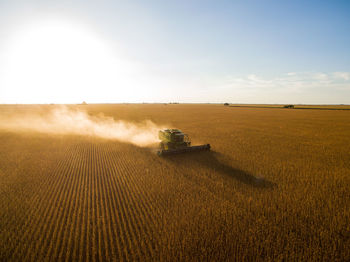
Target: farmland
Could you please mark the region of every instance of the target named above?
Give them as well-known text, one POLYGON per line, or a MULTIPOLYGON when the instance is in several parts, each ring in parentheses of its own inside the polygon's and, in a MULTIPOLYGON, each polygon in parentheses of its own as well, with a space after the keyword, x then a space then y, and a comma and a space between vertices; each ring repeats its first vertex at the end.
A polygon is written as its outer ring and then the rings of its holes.
MULTIPOLYGON (((69 106, 96 115, 102 113, 113 118, 136 123, 148 119, 159 125, 179 128, 190 135, 193 144, 210 143, 213 151, 160 158, 156 155, 154 146, 140 147, 125 142, 91 136, 45 134, 40 132, 0 130, 0 261, 88 261, 174 261, 181 260, 214 261, 249 260, 350 261, 350 255, 350 111, 332 110, 303 110, 226 107, 222 105, 160 104, 127 104, 123 105, 83 105, 69 106)), ((0 109, 2 115, 21 114, 28 111, 43 115, 51 106, 19 105, 2 105, 0 109)))

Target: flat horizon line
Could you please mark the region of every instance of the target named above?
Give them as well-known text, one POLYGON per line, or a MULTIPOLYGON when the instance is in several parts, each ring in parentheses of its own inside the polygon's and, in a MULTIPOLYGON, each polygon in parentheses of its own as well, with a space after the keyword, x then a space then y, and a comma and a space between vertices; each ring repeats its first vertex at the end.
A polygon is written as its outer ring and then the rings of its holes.
POLYGON ((116 104, 208 104, 219 105, 223 104, 236 105, 296 105, 305 106, 309 105, 314 106, 320 105, 318 106, 350 106, 350 104, 338 104, 314 103, 316 104, 310 103, 240 103, 218 102, 114 102, 94 102, 92 103, 39 103, 0 103, 0 105, 100 105, 107 104, 111 105, 116 104))

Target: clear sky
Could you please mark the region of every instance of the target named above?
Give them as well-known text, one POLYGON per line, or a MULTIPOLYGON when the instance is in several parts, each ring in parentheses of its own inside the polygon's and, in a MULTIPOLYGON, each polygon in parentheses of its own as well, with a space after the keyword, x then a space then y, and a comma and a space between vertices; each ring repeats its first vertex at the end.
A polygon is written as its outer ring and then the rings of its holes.
POLYGON ((307 1, 296 0, 290 1, 265 0, 225 1, 188 0, 108 1, 30 1, 0 0, 0 103, 78 103, 83 101, 92 102, 200 102, 269 103, 350 104, 350 1, 331 0, 307 1))

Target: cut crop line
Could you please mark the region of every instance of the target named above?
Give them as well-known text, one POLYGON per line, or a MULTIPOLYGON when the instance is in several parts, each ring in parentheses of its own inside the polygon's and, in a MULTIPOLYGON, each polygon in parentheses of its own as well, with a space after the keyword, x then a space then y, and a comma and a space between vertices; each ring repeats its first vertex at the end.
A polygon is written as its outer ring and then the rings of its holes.
MULTIPOLYGON (((57 190, 55 189, 61 186, 61 182, 63 178, 59 176, 59 171, 64 165, 65 160, 64 158, 59 161, 57 165, 52 172, 53 173, 49 177, 47 173, 47 178, 41 188, 46 189, 50 187, 54 190, 47 191, 47 196, 44 194, 37 197, 41 200, 43 196, 50 201, 39 201, 38 206, 35 210, 34 207, 28 218, 28 223, 26 226, 26 231, 22 235, 22 240, 28 242, 32 244, 25 250, 26 254, 23 254, 22 258, 27 257, 33 252, 33 246, 37 245, 38 247, 43 241, 42 232, 47 232, 46 227, 47 229, 48 224, 42 222, 48 219, 48 214, 50 214, 53 207, 51 204, 49 208, 47 206, 43 206, 43 204, 51 203, 51 202, 56 196, 55 194, 57 190), (33 225, 33 219, 37 222, 33 225), (29 236, 33 240, 29 242, 29 236), (52 182, 52 184, 49 183, 52 182)), ((18 245, 17 249, 14 251, 13 255, 22 254, 23 250, 19 251, 18 249, 22 246, 18 245)), ((69 154, 72 148, 67 148, 66 152, 69 154)), ((11 261, 14 257, 12 255, 11 261)))
POLYGON ((64 171, 62 175, 65 179, 65 186, 61 191, 65 192, 59 200, 61 205, 61 209, 59 214, 57 214, 57 218, 54 222, 55 228, 53 235, 54 242, 56 243, 55 247, 50 248, 48 252, 48 256, 55 260, 58 258, 59 252, 64 240, 64 234, 67 229, 67 225, 69 222, 68 218, 71 211, 70 205, 72 204, 72 197, 75 187, 74 181, 75 179, 74 174, 73 176, 71 171, 75 169, 75 163, 78 157, 77 153, 73 155, 69 160, 70 160, 69 168, 64 171))
POLYGON ((69 175, 73 178, 71 186, 73 190, 71 197, 68 201, 69 201, 69 206, 67 207, 69 210, 68 216, 68 220, 66 221, 67 227, 62 238, 63 245, 61 247, 58 251, 58 257, 62 258, 62 260, 66 259, 66 262, 74 251, 74 243, 72 243, 76 234, 77 228, 77 221, 79 216, 80 204, 80 198, 82 187, 82 178, 83 174, 80 173, 80 168, 84 160, 80 157, 80 154, 76 154, 74 165, 71 166, 74 167, 67 175, 69 175))
MULTIPOLYGON (((133 174, 134 174, 133 166, 127 166, 126 164, 126 160, 121 156, 114 151, 110 149, 110 153, 109 155, 114 159, 120 159, 119 164, 122 168, 122 170, 129 170, 128 175, 129 180, 132 185, 134 191, 136 190, 137 194, 143 198, 143 200, 139 199, 139 201, 133 200, 135 206, 135 202, 140 205, 140 202, 142 206, 138 205, 137 211, 142 213, 140 214, 142 215, 134 213, 131 215, 136 218, 136 219, 140 217, 144 218, 148 217, 144 215, 143 209, 144 205, 143 204, 144 202, 149 203, 153 203, 143 191, 141 195, 140 189, 134 178, 133 174)), ((136 222, 139 223, 144 224, 144 225, 143 229, 144 229, 148 239, 151 241, 154 239, 150 236, 150 231, 148 230, 150 225, 154 224, 153 220, 151 218, 151 220, 147 222, 152 222, 145 224, 146 223, 136 222)), ((151 244, 150 246, 148 241, 146 241, 147 248, 152 255, 152 246, 151 244)), ((125 179, 125 176, 121 176, 121 178, 128 187, 129 188, 131 187, 125 179)), ((114 166, 116 171, 117 167, 118 168, 116 163, 112 160, 112 166, 114 166)), ((148 212, 148 214, 152 214, 152 212, 148 212)))

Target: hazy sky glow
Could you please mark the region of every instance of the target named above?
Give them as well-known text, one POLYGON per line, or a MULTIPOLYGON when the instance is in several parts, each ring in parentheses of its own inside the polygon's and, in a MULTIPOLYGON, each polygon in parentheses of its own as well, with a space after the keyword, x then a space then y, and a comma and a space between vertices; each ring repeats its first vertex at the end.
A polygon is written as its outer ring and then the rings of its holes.
POLYGON ((270 0, 240 1, 154 1, 0 1, 0 103, 78 103, 84 100, 91 103, 148 102, 200 102, 271 103, 350 104, 350 2, 337 0, 331 1, 274 1, 270 0))

